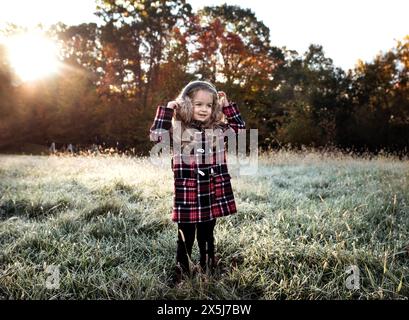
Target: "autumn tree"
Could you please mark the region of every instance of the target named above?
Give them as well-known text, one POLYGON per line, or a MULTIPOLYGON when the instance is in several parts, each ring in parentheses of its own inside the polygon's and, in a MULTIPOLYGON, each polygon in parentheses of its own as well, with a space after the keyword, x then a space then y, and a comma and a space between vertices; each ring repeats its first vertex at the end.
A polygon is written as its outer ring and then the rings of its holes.
POLYGON ((13 135, 12 131, 16 121, 15 117, 16 113, 14 106, 14 97, 13 93, 14 89, 12 85, 12 76, 6 53, 6 48, 2 45, 0 45, 0 147, 8 141, 13 135))
POLYGON ((277 93, 278 97, 276 102, 280 111, 281 124, 277 134, 277 139, 283 143, 290 143, 298 145, 320 145, 334 144, 338 136, 337 126, 341 121, 341 115, 345 112, 346 104, 344 97, 347 87, 346 76, 342 69, 334 68, 332 59, 325 57, 322 46, 316 45, 310 45, 309 49, 304 53, 303 57, 299 57, 297 53, 289 52, 287 63, 276 72, 277 79, 280 83, 277 93))
POLYGON ((141 107, 145 108, 151 104, 152 91, 156 89, 155 85, 159 75, 160 66, 164 59, 164 53, 171 40, 172 28, 179 24, 183 25, 183 21, 187 19, 191 11, 191 6, 187 4, 185 0, 132 1, 105 0, 97 1, 98 5, 96 14, 102 19, 103 23, 101 30, 101 44, 105 63, 102 67, 109 76, 110 90, 117 91, 132 97, 136 97, 141 107))
POLYGON ((273 49, 270 45, 270 39, 269 30, 262 22, 258 20, 250 9, 243 9, 237 6, 230 6, 225 4, 221 6, 205 7, 199 11, 195 17, 190 40, 194 48, 191 58, 191 62, 195 68, 195 73, 214 82, 224 82, 227 87, 237 84, 244 86, 271 79, 271 74, 274 69, 276 61, 273 49))
POLYGON ((352 102, 354 106, 354 114, 351 120, 352 126, 349 134, 357 137, 356 142, 362 147, 366 147, 372 150, 377 150, 381 148, 389 148, 401 149, 408 146, 409 142, 409 96, 408 83, 409 73, 408 69, 409 51, 409 36, 402 41, 398 41, 396 48, 383 53, 378 54, 372 62, 366 63, 360 61, 351 76, 353 81, 352 90, 352 102))

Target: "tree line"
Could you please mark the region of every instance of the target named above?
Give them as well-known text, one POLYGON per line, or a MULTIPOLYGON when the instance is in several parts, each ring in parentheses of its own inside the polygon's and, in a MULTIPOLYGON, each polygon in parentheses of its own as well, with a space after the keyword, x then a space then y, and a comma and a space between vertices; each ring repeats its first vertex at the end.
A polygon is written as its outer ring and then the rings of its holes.
MULTIPOLYGON (((274 46, 274 34, 248 9, 227 5, 204 7, 195 14, 186 0, 129 1, 97 0, 96 11, 101 23, 88 23, 72 26, 59 23, 47 29, 48 35, 59 43, 61 58, 64 67, 58 74, 29 83, 19 83, 9 64, 5 48, 0 46, 0 151, 21 143, 47 144, 52 142, 81 144, 104 143, 108 146, 137 149, 138 154, 147 154, 151 147, 147 134, 157 106, 175 98, 180 89, 191 79, 204 79, 214 82, 219 89, 227 92, 230 99, 237 102, 249 128, 257 128, 259 132, 259 144, 262 149, 277 148, 289 144, 295 147, 308 146, 335 146, 342 149, 407 152, 409 141, 409 36, 397 42, 395 47, 380 53, 370 62, 358 61, 354 69, 346 71, 336 67, 319 44, 311 44, 306 52, 301 54, 285 47, 274 46)), ((10 25, 1 33, 12 34, 19 31, 21 27, 10 25)))

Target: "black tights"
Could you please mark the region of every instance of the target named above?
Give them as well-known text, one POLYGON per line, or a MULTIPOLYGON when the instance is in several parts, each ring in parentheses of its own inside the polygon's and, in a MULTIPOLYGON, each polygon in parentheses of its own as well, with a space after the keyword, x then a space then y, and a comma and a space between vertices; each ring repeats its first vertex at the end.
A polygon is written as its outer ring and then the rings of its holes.
POLYGON ((191 257, 192 249, 195 238, 195 232, 197 229, 197 239, 200 255, 200 265, 204 270, 206 267, 206 263, 210 261, 214 260, 214 238, 213 233, 216 221, 215 219, 209 221, 196 223, 178 223, 178 235, 177 248, 176 261, 181 267, 183 272, 189 273, 189 258, 191 257), (184 242, 183 240, 181 232, 183 232, 184 242))

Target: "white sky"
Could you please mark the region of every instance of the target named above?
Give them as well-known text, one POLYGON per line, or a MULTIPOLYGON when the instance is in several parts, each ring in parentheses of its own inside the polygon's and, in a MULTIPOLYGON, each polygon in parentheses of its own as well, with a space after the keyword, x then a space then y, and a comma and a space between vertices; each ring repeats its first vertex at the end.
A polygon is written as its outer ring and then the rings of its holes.
MULTIPOLYGON (((405 35, 409 35, 409 0, 188 0, 194 10, 206 5, 216 5, 224 3, 239 5, 244 8, 250 8, 270 29, 272 45, 296 50, 300 53, 304 52, 311 43, 323 45, 326 55, 334 60, 334 64, 341 67, 345 70, 353 68, 358 58, 370 62, 379 51, 385 51, 395 46, 395 40, 402 40, 405 35)), ((94 0, 0 0, 0 26, 7 21, 22 25, 33 25, 40 23, 47 25, 60 21, 69 24, 75 24, 97 20, 93 14, 95 7, 94 0)))

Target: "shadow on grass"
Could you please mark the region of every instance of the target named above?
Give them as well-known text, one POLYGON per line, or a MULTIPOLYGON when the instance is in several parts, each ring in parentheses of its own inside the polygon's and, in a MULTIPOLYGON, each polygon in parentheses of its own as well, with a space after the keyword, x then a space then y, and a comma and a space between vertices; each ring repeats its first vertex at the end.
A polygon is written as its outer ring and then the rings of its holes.
POLYGON ((71 203, 67 200, 61 200, 52 203, 48 202, 44 203, 37 203, 25 199, 21 200, 8 200, 0 204, 0 221, 6 220, 13 217, 18 217, 32 219, 37 220, 41 220, 50 216, 66 210, 71 208, 71 203))

